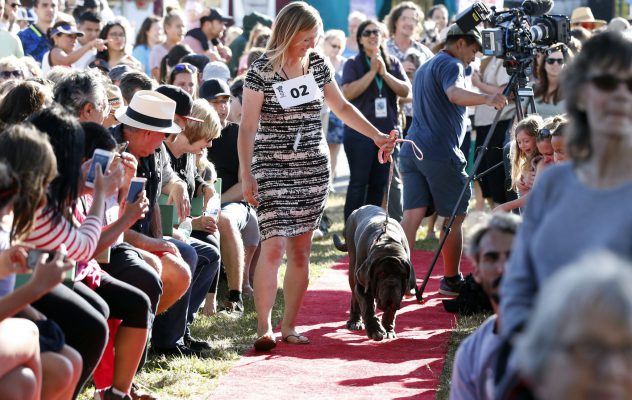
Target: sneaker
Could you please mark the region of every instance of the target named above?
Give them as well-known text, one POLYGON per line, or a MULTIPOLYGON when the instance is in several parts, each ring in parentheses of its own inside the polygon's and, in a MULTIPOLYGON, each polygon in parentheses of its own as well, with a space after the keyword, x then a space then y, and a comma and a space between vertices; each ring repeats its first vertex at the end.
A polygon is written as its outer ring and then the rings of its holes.
POLYGON ((220 313, 229 316, 233 317, 238 318, 242 316, 244 311, 243 303, 235 301, 235 302, 227 300, 223 302, 223 306, 220 311, 220 313))
POLYGON ((463 286, 464 282, 463 276, 459 272, 459 274, 453 277, 448 278, 443 276, 440 281, 439 293, 448 296, 458 296, 461 288, 463 286))
POLYGON ((198 357, 203 358, 207 356, 204 351, 200 350, 196 350, 189 347, 185 345, 177 345, 172 348, 163 348, 151 346, 151 353, 154 355, 169 357, 178 357, 182 356, 187 357, 198 357))
POLYGON ((313 231, 313 235, 312 239, 315 240, 321 239, 324 235, 323 231, 321 229, 317 229, 313 231))
POLYGON ((211 350, 211 346, 209 342, 196 338, 193 337, 189 334, 185 334, 184 339, 185 346, 195 351, 198 351, 211 350))

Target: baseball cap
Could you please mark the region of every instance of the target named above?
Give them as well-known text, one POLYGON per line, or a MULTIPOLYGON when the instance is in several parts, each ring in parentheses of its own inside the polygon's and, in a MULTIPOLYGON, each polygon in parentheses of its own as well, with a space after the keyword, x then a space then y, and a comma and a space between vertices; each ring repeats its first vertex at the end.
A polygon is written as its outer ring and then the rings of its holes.
POLYGON ((112 81, 120 81, 125 73, 129 72, 134 71, 134 69, 128 65, 124 64, 119 64, 110 69, 108 76, 112 81))
POLYGON ((466 32, 465 32, 456 24, 454 24, 449 27, 446 38, 453 36, 469 36, 474 38, 482 49, 482 39, 480 34, 478 30, 474 28, 466 32))
POLYGON ((213 78, 204 82, 201 86, 199 90, 199 97, 208 100, 212 100, 218 97, 223 96, 231 96, 230 90, 226 82, 221 79, 213 78))
POLYGON ((219 78, 225 80, 227 83, 231 78, 230 71, 228 67, 224 62, 220 61, 212 61, 205 65, 203 72, 202 77, 204 81, 208 80, 212 78, 219 78))
POLYGON ((233 23, 234 21, 233 17, 228 17, 224 16, 219 8, 210 8, 210 14, 201 18, 202 21, 207 21, 220 20, 225 23, 233 23))
POLYGON ((96 68, 100 70, 105 73, 109 77, 110 68, 108 62, 102 59, 98 58, 94 60, 89 64, 89 68, 96 68))
POLYGON ((161 85, 155 91, 166 96, 176 102, 176 106, 175 113, 176 114, 186 119, 199 122, 204 122, 203 120, 196 118, 190 116, 192 110, 193 104, 193 99, 189 94, 179 87, 171 85, 161 85))

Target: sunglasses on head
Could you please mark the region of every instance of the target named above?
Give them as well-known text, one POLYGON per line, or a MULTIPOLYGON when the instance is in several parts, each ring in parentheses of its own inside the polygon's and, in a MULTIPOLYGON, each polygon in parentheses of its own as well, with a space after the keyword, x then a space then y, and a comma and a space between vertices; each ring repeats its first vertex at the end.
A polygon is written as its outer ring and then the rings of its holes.
POLYGON ((367 29, 362 32, 362 36, 365 37, 369 37, 372 35, 376 36, 380 36, 381 35, 381 31, 378 29, 372 29, 374 30, 367 29))
POLYGON ((194 65, 186 63, 179 63, 181 64, 176 64, 173 69, 173 71, 177 73, 186 72, 193 74, 193 73, 197 73, 197 69, 194 65))
POLYGON ((538 134, 537 137, 538 141, 553 137, 553 132, 550 130, 546 128, 545 128, 538 130, 538 134))
POLYGON ((22 71, 18 70, 15 70, 11 71, 1 71, 0 73, 0 77, 5 78, 3 79, 8 79, 12 77, 17 78, 21 78, 24 76, 23 75, 22 71))
POLYGON ((589 78, 588 80, 592 82, 597 88, 603 91, 610 92, 614 91, 618 88, 621 83, 625 84, 630 92, 632 92, 632 77, 625 79, 621 79, 613 75, 608 74, 604 74, 589 78))
POLYGON ((546 60, 545 60, 547 64, 552 65, 556 63, 560 64, 558 65, 563 65, 565 64, 565 60, 562 58, 546 58, 546 60))

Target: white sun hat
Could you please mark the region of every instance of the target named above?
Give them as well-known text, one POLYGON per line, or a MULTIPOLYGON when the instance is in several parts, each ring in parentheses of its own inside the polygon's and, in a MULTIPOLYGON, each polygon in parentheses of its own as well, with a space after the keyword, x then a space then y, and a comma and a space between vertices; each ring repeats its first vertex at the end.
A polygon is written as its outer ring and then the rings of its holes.
POLYGON ((163 94, 147 90, 140 90, 135 93, 128 107, 120 107, 115 113, 115 118, 120 122, 131 127, 164 133, 175 134, 180 133, 182 129, 174 122, 176 102, 163 94))

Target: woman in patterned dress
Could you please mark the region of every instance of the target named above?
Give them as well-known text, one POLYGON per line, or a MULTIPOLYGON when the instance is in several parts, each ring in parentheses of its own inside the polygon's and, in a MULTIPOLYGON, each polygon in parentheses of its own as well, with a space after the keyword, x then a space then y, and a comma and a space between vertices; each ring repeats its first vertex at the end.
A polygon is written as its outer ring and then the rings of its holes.
POLYGON ((310 340, 296 331, 295 320, 308 285, 312 232, 317 228, 326 203, 329 181, 329 159, 326 142, 322 130, 320 115, 324 99, 333 112, 354 129, 373 139, 377 146, 385 145, 388 153, 392 150, 393 143, 368 122, 342 95, 333 77, 333 72, 322 56, 312 51, 322 31, 322 21, 317 10, 303 2, 294 2, 283 8, 277 17, 269 44, 264 55, 253 64, 247 74, 243 95, 243 111, 238 142, 243 194, 246 200, 257 207, 262 239, 262 247, 255 275, 255 302, 258 318, 256 349, 266 351, 276 346, 271 317, 278 285, 278 270, 287 250, 287 269, 284 282, 284 296, 285 306, 281 332, 283 341, 294 344, 307 344, 310 340))

